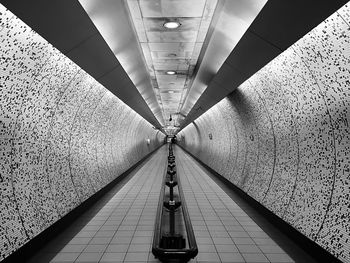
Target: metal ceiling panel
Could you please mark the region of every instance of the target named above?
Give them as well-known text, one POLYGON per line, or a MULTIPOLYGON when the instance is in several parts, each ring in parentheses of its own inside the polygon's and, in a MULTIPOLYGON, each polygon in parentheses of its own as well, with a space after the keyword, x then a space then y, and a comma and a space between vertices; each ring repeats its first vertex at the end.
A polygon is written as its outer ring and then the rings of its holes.
POLYGON ((102 5, 100 0, 78 0, 82 5, 101 34, 128 75, 135 86, 142 96, 159 122, 164 125, 163 115, 158 115, 160 107, 157 100, 156 95, 152 87, 151 80, 147 68, 143 59, 142 52, 133 30, 128 11, 123 0, 104 0, 102 5))
POLYGON ((138 39, 140 43, 146 63, 159 104, 163 110, 163 116, 167 127, 177 123, 177 114, 182 105, 193 77, 194 69, 197 63, 198 58, 213 15, 217 0, 202 0, 198 1, 176 0, 154 0, 150 1, 144 0, 126 0, 138 39), (174 29, 165 28, 164 24, 170 21, 174 21, 178 22, 180 26, 174 29), (172 124, 168 121, 170 114, 175 115, 172 124), (170 76, 166 73, 171 70, 176 72, 175 76, 170 76), (165 97, 164 90, 168 91, 165 97))
MULTIPOLYGON (((203 57, 202 66, 198 71, 197 78, 202 79, 192 86, 191 93, 197 92, 197 94, 189 94, 183 112, 189 113, 181 125, 181 129, 190 123, 216 103, 226 96, 257 71, 316 26, 342 6, 347 3, 347 0, 332 1, 324 0, 317 1, 316 7, 313 1, 298 0, 292 1, 269 0, 249 27, 224 63, 216 75, 215 69, 215 65, 220 65, 222 57, 222 53, 213 53, 209 42, 206 52, 203 57), (207 85, 206 92, 216 88, 218 83, 227 91, 227 94, 222 93, 222 97, 209 99, 203 94, 203 100, 199 94, 207 85), (206 57, 210 57, 212 67, 203 67, 203 64, 207 65, 206 57), (201 70, 205 71, 204 78, 201 70)), ((221 34, 216 35, 218 26, 214 30, 212 38, 215 47, 214 51, 225 49, 223 42, 234 34, 228 34, 221 30, 221 34), (216 36, 220 36, 221 42, 216 40, 216 36)), ((241 12, 243 16, 248 13, 241 9, 229 8, 232 17, 241 12)), ((224 14, 228 2, 231 6, 235 1, 226 0, 222 8, 224 14)), ((217 25, 220 24, 221 15, 218 19, 217 25)), ((222 20, 228 22, 228 17, 222 20)), ((229 23, 235 26, 234 23, 229 23)))
POLYGON ((190 0, 192 1, 184 0, 174 0, 170 1, 166 0, 141 0, 140 5, 142 12, 143 17, 201 17, 203 14, 203 10, 205 6, 206 0, 190 0))
MULTIPOLYGON (((16 0, 1 0, 2 4, 27 24, 34 30, 93 77, 123 101, 156 127, 161 128, 162 126, 154 116, 146 103, 141 103, 143 100, 140 94, 132 83, 124 85, 124 81, 127 74, 118 61, 110 47, 107 45, 105 40, 92 22, 90 18, 77 0, 66 1, 56 0, 52 0, 48 1, 44 0, 26 1, 16 0), (137 100, 137 110, 134 106, 132 101, 125 100, 124 94, 129 93, 131 90, 136 92, 131 92, 137 100), (113 78, 111 74, 117 74, 113 78), (126 93, 123 89, 127 89, 126 93)), ((130 36, 134 36, 131 25, 122 22, 120 25, 126 33, 123 39, 130 39, 130 36)), ((118 51, 128 54, 140 51, 128 51, 131 47, 126 43, 124 47, 118 51)), ((120 0, 113 2, 122 2, 120 0)), ((119 12, 124 12, 120 9, 119 12)))
POLYGON ((216 83, 226 90, 227 92, 231 92, 238 86, 246 79, 243 73, 229 65, 225 62, 221 67, 220 69, 213 80, 213 85, 216 83))
POLYGON ((201 50, 200 60, 196 70, 196 75, 191 86, 181 111, 185 115, 187 115, 201 95, 206 89, 223 64, 225 60, 244 34, 266 2, 266 0, 221 0, 215 12, 213 20, 209 30, 212 33, 208 35, 206 40, 207 44, 206 49, 201 50))

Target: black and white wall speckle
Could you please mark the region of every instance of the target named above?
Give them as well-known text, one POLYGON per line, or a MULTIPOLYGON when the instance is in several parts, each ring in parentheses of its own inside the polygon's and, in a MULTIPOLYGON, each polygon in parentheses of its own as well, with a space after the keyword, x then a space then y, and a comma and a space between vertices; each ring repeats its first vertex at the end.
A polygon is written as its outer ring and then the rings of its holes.
POLYGON ((163 142, 163 134, 153 129, 151 125, 122 102, 12 14, 0 5, 0 201, 0 261, 9 255, 121 174, 163 142), (147 139, 152 140, 148 146, 147 139))
POLYGON ((180 142, 188 150, 302 233, 323 247, 344 262, 350 262, 350 71, 350 4, 347 4, 327 19, 254 75, 236 90, 187 127, 179 134, 179 138, 185 138, 180 142), (209 140, 208 133, 212 133, 213 140, 209 140), (227 148, 228 141, 230 148, 228 152, 227 148))

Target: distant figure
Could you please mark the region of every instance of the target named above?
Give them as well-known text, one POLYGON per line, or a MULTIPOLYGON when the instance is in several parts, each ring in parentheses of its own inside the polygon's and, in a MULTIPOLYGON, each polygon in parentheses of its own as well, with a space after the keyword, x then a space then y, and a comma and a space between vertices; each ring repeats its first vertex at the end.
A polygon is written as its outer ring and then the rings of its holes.
POLYGON ((171 143, 174 144, 176 143, 176 136, 175 136, 171 139, 171 143))

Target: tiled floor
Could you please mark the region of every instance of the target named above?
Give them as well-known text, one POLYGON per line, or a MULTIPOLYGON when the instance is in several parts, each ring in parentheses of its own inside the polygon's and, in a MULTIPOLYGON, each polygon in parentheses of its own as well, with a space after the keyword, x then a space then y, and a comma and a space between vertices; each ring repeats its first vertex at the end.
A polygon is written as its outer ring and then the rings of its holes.
POLYGON ((177 147, 175 151, 177 158, 177 167, 182 183, 186 201, 200 252, 196 258, 196 262, 296 262, 273 240, 221 189, 205 172, 196 161, 181 149, 177 147))
MULTIPOLYGON (((131 179, 122 186, 117 186, 103 197, 97 204, 73 223, 70 227, 33 257, 30 262, 136 262, 157 262, 151 252, 154 223, 160 189, 161 179, 165 171, 167 151, 166 147, 162 147, 132 175, 131 179)), ((187 204, 199 249, 199 254, 192 262, 296 262, 281 247, 278 243, 273 240, 231 199, 196 161, 177 146, 175 150, 177 168, 182 184, 187 204)), ((308 259, 303 262, 313 262, 308 259)))

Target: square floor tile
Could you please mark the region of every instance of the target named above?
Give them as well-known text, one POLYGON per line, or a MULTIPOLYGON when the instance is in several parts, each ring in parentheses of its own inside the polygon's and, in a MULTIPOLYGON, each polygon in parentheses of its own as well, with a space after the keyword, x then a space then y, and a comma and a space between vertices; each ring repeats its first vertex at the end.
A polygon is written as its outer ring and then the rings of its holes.
POLYGON ((124 258, 126 254, 127 253, 104 253, 102 257, 99 262, 102 263, 123 262, 124 258))
POLYGON ((96 233, 94 237, 96 238, 97 237, 112 237, 115 233, 115 232, 107 230, 101 230, 97 232, 96 233))
POLYGON ((239 253, 219 253, 219 256, 222 262, 231 262, 229 263, 238 262, 245 262, 245 261, 241 254, 239 253))
POLYGON ((89 244, 108 244, 112 238, 112 236, 108 237, 95 237, 90 240, 89 244))
POLYGON ((132 244, 150 244, 152 240, 152 237, 133 237, 131 241, 132 244))
POLYGON ((198 244, 198 249, 199 251, 208 252, 216 252, 216 248, 215 248, 214 244, 198 244))
POLYGON ((148 257, 149 253, 147 252, 130 252, 132 253, 127 253, 124 261, 127 262, 135 262, 139 261, 144 262, 147 258, 148 260, 148 257))
POLYGON ((216 262, 220 262, 220 259, 217 253, 211 253, 201 252, 203 253, 199 253, 196 259, 197 259, 197 262, 210 262, 212 263, 216 262))
POLYGON ((107 248, 107 244, 90 244, 86 246, 83 252, 90 253, 94 253, 105 252, 103 251, 107 248))
POLYGON ((231 238, 219 237, 214 237, 212 238, 214 243, 215 244, 219 244, 217 245, 226 244, 233 244, 233 242, 231 238))
POLYGON ((73 244, 69 244, 65 246, 61 251, 61 252, 66 253, 72 253, 74 252, 79 253, 83 251, 86 246, 85 244, 83 245, 81 244, 77 245, 73 244))
POLYGON ((288 263, 294 262, 294 260, 288 256, 288 255, 284 253, 279 254, 273 253, 274 254, 266 253, 265 252, 265 256, 271 261, 269 262, 283 263, 287 262, 288 263))
POLYGON ((128 250, 129 244, 111 244, 107 247, 106 252, 114 253, 118 253, 125 252, 128 250))
POLYGON ((121 237, 115 236, 111 241, 110 243, 115 244, 129 244, 131 241, 132 237, 121 237))
POLYGON ((196 240, 198 244, 213 244, 213 240, 209 237, 197 237, 196 240))
POLYGON ((247 262, 252 263, 256 263, 269 262, 269 260, 264 256, 265 255, 261 253, 259 254, 260 253, 252 254, 248 254, 242 253, 242 255, 247 262))
POLYGON ((77 237, 73 238, 71 241, 70 240, 68 244, 88 244, 91 239, 91 237, 77 237))
POLYGON ((232 238, 234 243, 237 244, 255 244, 253 239, 249 238, 242 238, 234 237, 236 238, 232 238))
POLYGON ((219 253, 224 252, 238 252, 238 251, 237 247, 233 244, 215 244, 216 249, 219 253))
POLYGON ((243 253, 261 253, 261 251, 258 246, 257 246, 253 244, 244 245, 240 244, 237 244, 237 246, 240 252, 243 253))
POLYGON ((75 262, 84 263, 94 263, 99 262, 100 258, 101 258, 103 253, 83 253, 81 254, 80 254, 78 258, 77 258, 75 262))
POLYGON ((128 254, 130 252, 148 252, 152 249, 151 248, 150 244, 146 243, 147 244, 131 244, 128 250, 128 254))
POLYGON ((80 253, 60 253, 56 255, 50 262, 56 263, 61 262, 74 262, 76 260, 80 253))
POLYGON ((266 254, 266 253, 270 253, 285 254, 285 253, 279 246, 275 245, 258 245, 262 252, 266 254))

